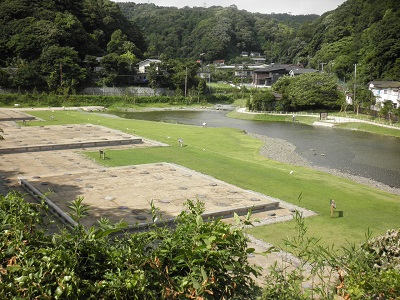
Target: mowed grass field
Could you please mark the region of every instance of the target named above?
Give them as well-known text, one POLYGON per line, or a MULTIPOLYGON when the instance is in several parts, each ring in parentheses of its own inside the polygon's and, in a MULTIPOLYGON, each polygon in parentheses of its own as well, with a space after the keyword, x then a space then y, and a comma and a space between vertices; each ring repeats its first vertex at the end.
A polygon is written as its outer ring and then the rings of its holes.
MULTIPOLYGON (((107 166, 116 166, 160 162, 169 162, 178 164, 246 189, 262 193, 306 208, 317 212, 318 216, 307 218, 308 234, 321 239, 322 243, 339 247, 364 241, 367 232, 372 231, 373 237, 382 234, 388 229, 398 228, 400 224, 400 196, 386 192, 342 178, 308 168, 294 166, 274 161, 261 156, 259 152, 262 142, 247 135, 243 131, 227 128, 211 128, 115 118, 92 113, 73 111, 28 111, 33 115, 45 120, 37 122, 28 122, 27 126, 74 124, 90 123, 120 130, 124 132, 169 144, 170 147, 124 150, 107 150, 107 160, 99 160, 97 151, 85 153, 90 157, 107 166), (329 198, 335 199, 338 210, 344 211, 344 218, 330 218, 329 198), (184 140, 184 147, 178 147, 178 137, 184 140), (54 116, 55 120, 51 121, 49 116, 54 116)), ((295 234, 295 223, 293 221, 248 229, 248 232, 259 238, 276 245, 282 245, 284 239, 295 234)))

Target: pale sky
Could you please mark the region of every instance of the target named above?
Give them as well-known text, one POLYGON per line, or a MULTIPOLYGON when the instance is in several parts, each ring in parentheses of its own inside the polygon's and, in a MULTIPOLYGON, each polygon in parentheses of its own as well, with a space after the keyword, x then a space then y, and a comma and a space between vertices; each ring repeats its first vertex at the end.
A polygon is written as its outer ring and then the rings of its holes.
POLYGON ((266 0, 262 1, 258 0, 182 0, 131 0, 112 0, 116 2, 153 3, 158 6, 174 6, 180 8, 185 6, 192 7, 203 7, 218 6, 227 7, 231 5, 236 5, 241 10, 245 10, 251 12, 256 12, 268 14, 273 13, 290 13, 294 15, 309 14, 316 14, 321 15, 326 12, 335 9, 340 5, 346 1, 344 0, 266 0))

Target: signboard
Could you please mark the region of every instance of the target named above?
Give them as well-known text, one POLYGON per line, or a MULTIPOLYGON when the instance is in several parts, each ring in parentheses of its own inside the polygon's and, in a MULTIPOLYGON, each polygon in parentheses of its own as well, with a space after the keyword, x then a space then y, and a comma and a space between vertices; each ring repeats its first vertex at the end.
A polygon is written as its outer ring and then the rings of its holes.
POLYGON ((320 120, 326 120, 328 117, 328 113, 326 112, 320 112, 320 120))

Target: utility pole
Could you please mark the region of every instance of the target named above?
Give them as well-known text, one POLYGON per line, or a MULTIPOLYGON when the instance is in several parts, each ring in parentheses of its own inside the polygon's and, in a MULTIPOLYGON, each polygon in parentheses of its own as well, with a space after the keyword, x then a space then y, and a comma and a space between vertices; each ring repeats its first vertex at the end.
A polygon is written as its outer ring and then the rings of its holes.
POLYGON ((353 101, 354 99, 354 103, 356 106, 356 110, 358 116, 359 113, 359 106, 356 102, 356 88, 357 82, 356 84, 357 76, 357 64, 354 64, 355 68, 354 81, 354 97, 353 101))
POLYGON ((184 94, 185 92, 185 98, 187 95, 187 82, 188 70, 186 66, 185 82, 185 90, 184 94))
POLYGON ((63 80, 62 67, 62 63, 59 64, 60 72, 60 85, 63 86, 63 80))

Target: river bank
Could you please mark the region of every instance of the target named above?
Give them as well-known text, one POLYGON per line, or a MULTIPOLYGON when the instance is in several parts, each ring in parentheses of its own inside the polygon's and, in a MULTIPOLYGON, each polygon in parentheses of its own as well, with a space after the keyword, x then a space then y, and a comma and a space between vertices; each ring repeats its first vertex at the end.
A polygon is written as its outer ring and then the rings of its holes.
POLYGON ((370 186, 391 193, 395 194, 400 195, 400 189, 398 188, 391 187, 380 182, 371 179, 342 172, 338 170, 316 166, 312 164, 303 157, 296 152, 296 147, 292 144, 282 139, 273 138, 263 135, 256 134, 247 132, 247 134, 264 142, 264 146, 260 147, 260 153, 261 155, 270 159, 289 164, 300 166, 309 167, 319 171, 325 172, 340 177, 349 179, 358 183, 370 186))

